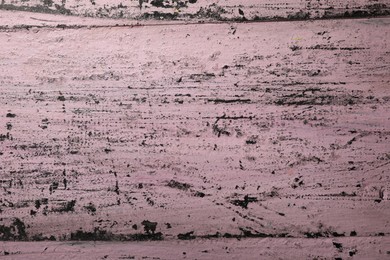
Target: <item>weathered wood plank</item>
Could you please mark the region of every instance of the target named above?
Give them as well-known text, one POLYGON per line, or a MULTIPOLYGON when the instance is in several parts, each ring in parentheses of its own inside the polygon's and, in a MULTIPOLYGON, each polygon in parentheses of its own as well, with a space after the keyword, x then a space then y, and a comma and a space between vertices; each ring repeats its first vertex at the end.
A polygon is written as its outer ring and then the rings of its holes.
POLYGON ((390 254, 388 250, 389 238, 383 238, 373 237, 369 238, 355 237, 356 238, 319 239, 302 239, 280 238, 229 240, 189 240, 178 243, 174 241, 153 241, 133 243, 93 242, 42 242, 38 243, 30 242, 12 242, 2 243, 2 250, 9 255, 1 256, 5 259, 19 260, 38 258, 42 260, 63 259, 81 259, 85 260, 106 259, 199 259, 209 260, 218 259, 272 260, 276 258, 287 259, 347 259, 351 258, 366 259, 386 259, 390 254))
POLYGON ((247 237, 278 236, 310 237, 323 236, 389 236, 389 146, 390 124, 389 111, 390 89, 389 18, 283 23, 245 23, 92 28, 53 28, 3 29, 0 34, 0 126, 1 226, 19 231, 2 234, 10 239, 44 239, 52 236, 58 239, 140 239, 161 237, 143 233, 141 222, 145 220, 157 222, 157 229, 166 239, 189 238, 206 236, 247 237), (15 216, 22 220, 26 227, 15 221, 15 216))
POLYGON ((143 19, 199 19, 222 20, 255 20, 288 19, 324 18, 347 17, 353 17, 386 15, 390 14, 390 6, 388 0, 379 0, 375 1, 365 0, 251 0, 226 0, 222 1, 198 0, 185 1, 179 0, 130 0, 126 1, 120 0, 31 0, 1 0, 0 9, 13 10, 22 10, 38 12, 100 17, 143 19))

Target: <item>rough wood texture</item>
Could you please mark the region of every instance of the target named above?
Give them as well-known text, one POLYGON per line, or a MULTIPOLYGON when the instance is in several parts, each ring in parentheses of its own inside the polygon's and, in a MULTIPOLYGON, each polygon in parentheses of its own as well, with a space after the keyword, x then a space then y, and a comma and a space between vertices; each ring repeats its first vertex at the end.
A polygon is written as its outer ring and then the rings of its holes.
POLYGON ((8 253, 8 259, 16 260, 35 259, 45 260, 60 259, 81 259, 85 260, 108 259, 153 259, 157 260, 166 259, 201 259, 205 260, 226 259, 265 260, 284 259, 385 259, 390 254, 388 250, 389 238, 377 238, 357 237, 353 238, 342 238, 332 239, 328 238, 306 239, 277 238, 229 240, 211 240, 201 239, 176 242, 168 241, 154 241, 131 243, 105 242, 22 242, 8 242, 2 244, 2 249, 8 253))
MULTIPOLYGON (((0 47, 0 240, 167 240, 154 245, 164 250, 167 244, 174 247, 178 240, 191 240, 186 246, 196 248, 207 239, 218 239, 213 248, 235 245, 236 239, 274 237, 266 246, 289 244, 292 240, 280 237, 296 237, 295 245, 310 245, 316 253, 296 254, 296 258, 347 257, 360 253, 362 260, 373 249, 377 259, 388 256, 390 205, 390 113, 390 54, 389 46, 390 18, 254 23, 198 23, 113 20, 21 12, 0 11, 0 47), (364 245, 365 240, 377 245, 364 245), (322 240, 303 240, 318 237, 322 240)), ((257 241, 244 243, 249 250, 246 259, 253 259, 257 241)), ((4 244, 3 254, 18 251, 13 244, 4 244)), ((281 250, 279 256, 288 258, 293 256, 281 250)), ((22 252, 33 254, 37 249, 33 247, 22 252)), ((161 259, 173 259, 170 251, 161 259)), ((266 250, 262 256, 272 258, 266 250)))
POLYGON ((219 0, 215 1, 205 0, 191 0, 187 1, 177 0, 129 0, 127 1, 119 0, 20 0, 1 0, 0 9, 13 10, 23 10, 36 12, 53 13, 99 17, 150 19, 200 19, 223 20, 254 20, 287 19, 325 18, 346 17, 353 17, 386 15, 390 14, 390 8, 388 0, 299 0, 219 0))

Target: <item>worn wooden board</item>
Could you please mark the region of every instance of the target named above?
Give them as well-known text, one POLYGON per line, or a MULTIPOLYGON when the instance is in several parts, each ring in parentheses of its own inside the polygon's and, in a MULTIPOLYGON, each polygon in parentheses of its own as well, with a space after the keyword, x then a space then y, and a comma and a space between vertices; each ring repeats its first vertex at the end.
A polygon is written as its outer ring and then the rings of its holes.
POLYGON ((34 242, 12 242, 0 243, 6 255, 1 258, 14 260, 35 259, 49 260, 56 259, 83 259, 87 260, 104 259, 203 259, 207 260, 222 259, 268 260, 281 259, 386 259, 390 254, 388 250, 389 238, 368 237, 356 237, 354 238, 338 238, 334 239, 328 238, 309 239, 291 238, 276 238, 231 240, 227 239, 212 240, 207 239, 180 241, 153 241, 132 243, 120 242, 55 242, 47 241, 38 243, 34 242))
MULTIPOLYGON (((375 260, 388 255, 389 220, 390 136, 390 61, 389 48, 390 18, 273 22, 241 22, 155 21, 111 20, 26 12, 0 11, 0 124, 0 240, 110 240, 115 241, 166 240, 152 244, 164 252, 166 247, 179 247, 181 240, 195 240, 183 247, 199 250, 206 241, 214 241, 215 258, 226 258, 219 248, 247 248, 248 260, 263 237, 274 237, 265 245, 279 247, 286 244, 288 249, 278 251, 280 257, 326 258, 355 256, 365 260, 371 249, 375 260), (317 253, 287 254, 306 242, 317 253), (368 248, 364 241, 376 243, 368 248), (241 245, 235 243, 236 239, 244 239, 241 245), (337 243, 348 245, 340 249, 337 243)), ((0 253, 13 252, 9 257, 24 257, 42 248, 33 246, 18 251, 18 244, 5 243, 0 253)), ((145 253, 148 243, 139 245, 137 257, 155 255, 145 253)), ((107 251, 114 259, 122 256, 102 245, 99 255, 107 251)), ((58 244, 52 243, 47 258, 52 257, 58 244)), ((263 257, 275 257, 264 247, 263 257)), ((160 255, 161 259, 171 259, 174 253, 160 255)), ((198 252, 198 259, 211 257, 198 252)), ((74 250, 66 244, 62 252, 74 250)))
POLYGON ((232 20, 236 21, 249 20, 267 20, 321 18, 376 16, 390 14, 390 5, 389 0, 346 0, 342 1, 338 0, 223 0, 212 1, 208 0, 128 0, 126 1, 120 0, 28 0, 1 0, 0 9, 13 10, 21 10, 48 13, 57 13, 69 15, 76 15, 98 17, 125 18, 140 19, 170 19, 191 20, 195 19, 220 20, 232 20))

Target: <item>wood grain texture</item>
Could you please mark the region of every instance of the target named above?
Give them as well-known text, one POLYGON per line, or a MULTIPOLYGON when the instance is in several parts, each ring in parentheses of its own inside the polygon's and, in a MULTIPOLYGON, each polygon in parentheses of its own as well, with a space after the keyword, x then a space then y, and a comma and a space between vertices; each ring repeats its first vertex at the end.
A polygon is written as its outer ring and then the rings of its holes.
POLYGON ((258 20, 300 19, 317 18, 358 17, 362 17, 384 15, 390 14, 390 6, 388 0, 346 0, 342 1, 336 0, 221 0, 214 1, 206 0, 193 0, 189 1, 175 0, 130 0, 126 1, 120 0, 30 0, 1 0, 0 9, 11 10, 19 10, 48 13, 57 13, 61 14, 100 17, 144 19, 167 19, 192 20, 196 19, 205 20, 231 20, 235 21, 258 20))
POLYGON ((217 259, 238 259, 255 260, 259 259, 270 260, 277 258, 290 259, 385 259, 390 254, 387 250, 390 238, 368 237, 356 237, 354 238, 342 238, 332 239, 328 238, 308 239, 277 238, 229 240, 190 240, 177 242, 167 241, 154 241, 131 243, 103 242, 32 242, 12 242, 2 243, 2 248, 7 254, 1 258, 14 260, 35 259, 49 260, 54 259, 83 259, 87 260, 104 259, 196 259, 212 260, 217 259))
POLYGON ((285 236, 298 237, 389 236, 390 123, 389 110, 390 91, 389 18, 371 19, 283 23, 259 23, 180 25, 92 28, 55 28, 3 29, 0 33, 0 155, 2 239, 38 240, 45 239, 92 239, 128 240, 147 239, 190 239, 198 237, 244 237, 285 236), (145 219, 157 223, 156 234, 145 233, 141 224, 145 219))

